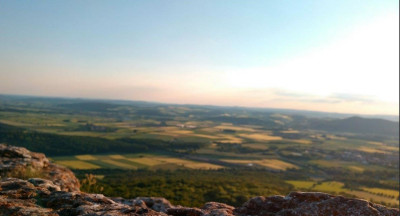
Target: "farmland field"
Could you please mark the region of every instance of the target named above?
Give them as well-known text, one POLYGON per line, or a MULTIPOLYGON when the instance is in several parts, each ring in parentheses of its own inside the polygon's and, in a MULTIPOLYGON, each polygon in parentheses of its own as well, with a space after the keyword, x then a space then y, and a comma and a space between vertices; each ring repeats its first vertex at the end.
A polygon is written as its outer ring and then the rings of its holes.
MULTIPOLYGON (((0 142, 25 147, 32 151, 43 152, 58 164, 69 167, 77 173, 93 173, 98 176, 103 176, 98 181, 106 187, 127 172, 132 174, 145 172, 149 177, 160 171, 163 175, 156 178, 169 180, 173 173, 200 172, 203 179, 211 179, 211 173, 234 172, 238 175, 249 172, 253 177, 274 176, 285 184, 285 189, 280 189, 282 194, 292 190, 320 191, 373 200, 392 207, 398 204, 399 160, 398 121, 380 120, 334 114, 314 113, 297 111, 181 105, 171 105, 135 102, 91 101, 67 99, 22 98, 2 95, 0 102, 0 142), (337 125, 346 126, 350 123, 360 126, 342 131, 337 125)), ((221 199, 235 200, 242 196, 227 198, 229 194, 237 194, 226 186, 217 190, 221 199)), ((235 188, 246 195, 258 193, 250 188, 260 188, 254 185, 248 188, 235 188)), ((235 178, 222 179, 229 175, 223 174, 218 181, 236 185, 235 178)), ((277 192, 280 184, 275 184, 264 193, 277 192)), ((158 189, 154 187, 154 191, 142 191, 154 195, 158 189)), ((209 200, 214 200, 211 188, 209 192, 209 200)), ((170 193, 171 197, 178 196, 176 191, 170 193)), ((132 190, 126 188, 119 191, 121 193, 132 190)), ((188 175, 188 181, 196 181, 188 175)), ((110 189, 109 194, 117 195, 110 189)))
POLYGON ((349 195, 353 195, 370 201, 377 202, 382 202, 387 203, 391 205, 398 205, 399 203, 398 199, 396 199, 398 195, 398 191, 376 188, 361 188, 358 190, 356 190, 345 188, 343 182, 327 182, 305 181, 285 181, 294 186, 296 189, 306 191, 320 191, 329 193, 334 194, 349 195))
POLYGON ((73 169, 95 169, 100 168, 100 167, 94 164, 83 161, 77 160, 62 160, 64 161, 59 161, 58 164, 66 166, 73 169))
POLYGON ((150 154, 142 155, 131 155, 133 154, 125 155, 118 155, 112 154, 110 155, 77 155, 73 157, 53 157, 54 162, 68 167, 72 169, 92 169, 109 168, 111 164, 113 168, 125 169, 150 168, 155 167, 158 169, 171 169, 171 167, 175 168, 202 169, 220 169, 224 167, 219 165, 208 163, 200 162, 167 156, 157 155, 148 155, 150 154))
POLYGON ((298 167, 292 164, 279 160, 273 159, 253 160, 225 160, 227 159, 223 160, 222 161, 235 164, 245 164, 249 166, 258 165, 271 169, 276 170, 284 170, 294 168, 298 168, 298 167))

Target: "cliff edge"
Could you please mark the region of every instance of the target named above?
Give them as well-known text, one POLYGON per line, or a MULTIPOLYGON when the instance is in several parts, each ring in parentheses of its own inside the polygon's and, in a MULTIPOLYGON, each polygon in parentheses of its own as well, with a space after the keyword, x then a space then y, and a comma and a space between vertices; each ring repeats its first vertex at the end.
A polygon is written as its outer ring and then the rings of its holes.
POLYGON ((23 216, 34 215, 40 216, 45 215, 63 216, 76 215, 132 215, 165 216, 169 215, 178 216, 267 216, 277 215, 288 216, 305 215, 382 215, 395 216, 399 215, 399 209, 390 208, 359 199, 354 199, 317 192, 292 192, 286 196, 255 197, 245 202, 242 206, 237 208, 221 203, 209 202, 200 208, 185 207, 172 205, 169 201, 163 198, 151 197, 138 197, 134 199, 114 198, 107 197, 101 194, 92 194, 79 191, 79 181, 70 170, 52 163, 46 158, 44 154, 31 152, 24 148, 0 144, 0 173, 1 177, 0 184, 0 215, 19 215, 23 216))

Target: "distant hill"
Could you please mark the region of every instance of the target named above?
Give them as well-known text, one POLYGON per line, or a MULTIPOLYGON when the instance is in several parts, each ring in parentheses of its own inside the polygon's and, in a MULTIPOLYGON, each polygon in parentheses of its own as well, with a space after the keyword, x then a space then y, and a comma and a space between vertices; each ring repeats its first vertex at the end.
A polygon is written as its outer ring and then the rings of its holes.
POLYGON ((395 122, 387 120, 381 119, 372 119, 357 117, 349 117, 351 118, 339 119, 334 119, 330 120, 324 119, 308 119, 307 126, 311 129, 323 130, 327 131, 338 132, 345 132, 367 134, 373 134, 393 136, 399 137, 399 122, 395 122))

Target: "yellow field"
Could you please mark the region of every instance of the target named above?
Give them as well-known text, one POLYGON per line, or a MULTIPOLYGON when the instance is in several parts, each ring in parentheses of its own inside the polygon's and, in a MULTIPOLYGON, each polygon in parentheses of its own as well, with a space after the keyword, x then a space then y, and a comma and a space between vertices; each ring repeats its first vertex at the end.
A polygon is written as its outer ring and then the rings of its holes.
POLYGON ((348 169, 358 172, 363 172, 365 169, 361 167, 357 166, 349 166, 346 168, 350 168, 348 169))
POLYGON ((246 147, 256 149, 263 150, 267 150, 269 147, 264 144, 242 144, 243 147, 246 147))
POLYGON ((296 140, 292 140, 290 141, 296 142, 302 144, 310 144, 313 142, 311 140, 299 139, 294 139, 296 140))
POLYGON ((380 148, 384 150, 391 151, 399 151, 399 148, 398 147, 390 146, 381 146, 380 148))
POLYGON ((220 136, 219 134, 219 138, 223 140, 220 140, 220 142, 225 143, 242 143, 243 140, 232 135, 221 134, 220 136))
POLYGON ((109 155, 110 158, 115 159, 125 159, 125 157, 121 155, 109 155))
POLYGON ((383 202, 381 201, 394 205, 399 205, 399 200, 387 197, 381 196, 367 192, 363 191, 347 191, 346 193, 354 195, 360 198, 375 202, 383 202))
POLYGON ((218 137, 216 136, 201 134, 193 134, 193 136, 204 138, 211 139, 218 139, 218 137))
POLYGON ((112 165, 114 165, 122 168, 131 169, 137 169, 137 167, 132 165, 128 164, 113 160, 109 159, 105 159, 107 160, 103 160, 101 161, 112 165))
POLYGON ((224 168, 221 166, 208 163, 200 162, 199 162, 183 159, 170 157, 154 156, 145 156, 147 157, 135 158, 131 158, 127 159, 127 160, 142 164, 149 166, 155 166, 165 164, 173 164, 187 168, 194 169, 217 169, 224 168))
POLYGON ((258 141, 269 141, 282 140, 282 137, 277 136, 273 136, 265 133, 255 133, 253 134, 240 134, 239 136, 250 139, 258 141))
POLYGON ((160 161, 164 163, 170 163, 174 164, 188 168, 197 169, 216 169, 223 168, 222 166, 206 163, 201 162, 197 162, 183 159, 176 158, 160 157, 156 157, 155 159, 160 161))
POLYGON ((335 193, 345 192, 348 190, 343 188, 344 184, 345 183, 340 182, 332 181, 328 182, 323 182, 320 184, 315 185, 312 189, 318 191, 322 191, 326 192, 335 193))
POLYGON ((93 169, 102 168, 103 166, 107 167, 106 163, 107 164, 125 169, 137 169, 139 165, 138 166, 133 163, 141 164, 145 166, 152 167, 157 167, 157 169, 163 169, 164 164, 166 168, 171 167, 178 167, 194 169, 219 169, 224 167, 222 166, 216 165, 209 163, 204 162, 200 162, 184 159, 167 156, 161 156, 148 154, 144 154, 136 155, 138 154, 124 155, 115 154, 113 155, 77 155, 69 159, 65 159, 57 160, 56 163, 75 169, 93 169), (96 161, 100 164, 105 164, 103 165, 99 165, 90 163, 89 161, 96 161))
POLYGON ((243 127, 234 126, 226 125, 222 125, 214 127, 214 128, 221 130, 227 129, 232 130, 239 131, 254 132, 255 130, 251 128, 243 127))
POLYGON ((330 168, 345 168, 354 171, 358 172, 362 172, 366 169, 362 166, 354 165, 353 163, 340 161, 336 161, 334 160, 330 161, 324 160, 311 160, 310 163, 313 164, 323 167, 330 168))
POLYGON ((208 128, 201 128, 197 130, 202 132, 215 134, 219 132, 219 129, 214 128, 210 128, 206 127, 208 128))
POLYGON ((315 183, 314 181, 285 181, 288 183, 292 185, 296 188, 303 189, 311 189, 315 183))
POLYGON ((346 137, 342 137, 333 135, 326 135, 327 138, 337 140, 347 140, 347 138, 346 137))
POLYGON ((266 167, 271 169, 280 170, 284 170, 292 168, 298 168, 297 166, 280 160, 274 159, 263 159, 261 160, 222 160, 222 161, 230 163, 243 164, 249 164, 247 165, 255 164, 266 167))
POLYGON ((217 165, 214 164, 198 162, 194 162, 196 163, 188 163, 181 165, 187 168, 194 169, 220 169, 225 167, 217 165))
POLYGON ((333 193, 346 192, 347 190, 343 188, 344 184, 341 182, 331 181, 329 182, 323 182, 320 184, 315 185, 313 188, 313 190, 328 192, 333 193))
POLYGON ((149 166, 153 166, 162 164, 163 162, 160 161, 155 159, 156 158, 150 157, 142 157, 140 158, 128 158, 127 160, 138 163, 143 164, 149 166))
POLYGON ((385 202, 394 205, 398 205, 400 202, 396 199, 400 193, 395 190, 390 190, 378 188, 368 188, 364 187, 361 189, 365 191, 351 190, 343 188, 344 184, 340 182, 330 181, 332 182, 323 182, 316 185, 316 182, 310 181, 285 181, 288 183, 293 185, 296 189, 305 189, 311 191, 321 191, 329 193, 339 193, 343 192, 347 194, 353 195, 361 199, 364 199, 375 202, 385 202), (377 194, 384 194, 384 196, 377 194))
POLYGON ((76 155, 75 158, 77 158, 77 159, 86 161, 87 160, 97 160, 97 158, 91 155, 76 155))
POLYGON ((179 130, 178 128, 174 127, 164 127, 163 130, 158 130, 154 132, 152 132, 149 134, 161 135, 177 137, 183 135, 194 135, 193 131, 187 130, 179 130))
POLYGON ((56 133, 60 135, 77 136, 86 136, 97 137, 101 137, 106 134, 101 134, 101 136, 98 132, 84 131, 65 131, 61 132, 53 131, 49 129, 48 130, 44 129, 41 129, 37 131, 39 131, 47 133, 56 133))
POLYGON ((298 167, 297 166, 280 160, 274 159, 265 159, 260 163, 259 164, 265 167, 268 167, 274 169, 280 170, 284 170, 288 169, 293 168, 297 169, 298 167))
POLYGON ((366 142, 369 144, 380 146, 384 145, 383 144, 382 142, 370 141, 366 142))
POLYGON ((287 130, 283 131, 279 131, 282 133, 292 134, 295 133, 299 133, 299 131, 295 130, 287 130))
POLYGON ((376 188, 372 188, 364 187, 361 189, 364 190, 364 191, 376 194, 382 194, 386 196, 391 196, 397 198, 399 195, 399 191, 387 189, 376 188))
POLYGON ((100 168, 100 167, 94 164, 89 163, 84 161, 74 160, 66 160, 64 161, 58 161, 57 163, 73 169, 96 169, 100 168))
POLYGON ((172 131, 168 131, 168 133, 176 134, 180 134, 178 135, 183 134, 193 134, 193 131, 185 130, 170 130, 172 131))
POLYGON ((374 148, 372 148, 363 146, 363 147, 358 148, 358 150, 363 151, 369 153, 385 153, 387 152, 374 148))

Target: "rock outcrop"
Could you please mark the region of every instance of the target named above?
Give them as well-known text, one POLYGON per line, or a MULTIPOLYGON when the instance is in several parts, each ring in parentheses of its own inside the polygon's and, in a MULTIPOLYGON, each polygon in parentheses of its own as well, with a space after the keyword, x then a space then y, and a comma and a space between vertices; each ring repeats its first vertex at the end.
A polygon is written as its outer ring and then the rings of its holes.
POLYGON ((395 216, 399 215, 399 209, 390 209, 383 206, 359 199, 346 198, 342 196, 335 196, 324 193, 316 192, 291 192, 288 196, 254 197, 235 210, 236 215, 255 215, 266 216, 275 215, 279 216, 294 215, 304 216, 309 215, 332 215, 336 216, 347 215, 366 215, 381 216, 379 215, 395 216))
POLYGON ((159 212, 153 210, 144 205, 136 205, 138 204, 128 205, 119 203, 101 194, 91 194, 77 191, 71 192, 61 191, 59 187, 48 180, 36 179, 23 180, 14 178, 5 178, 0 183, 0 215, 18 215, 23 216, 36 215, 40 216, 49 215, 66 215, 125 215, 162 216, 167 214, 159 212))
POLYGON ((21 147, 12 146, 8 146, 4 144, 0 144, 0 176, 3 177, 21 177, 21 178, 38 177, 51 180, 54 184, 59 186, 61 190, 66 191, 79 191, 80 186, 79 181, 71 170, 68 169, 50 162, 49 161, 44 154, 40 153, 31 152, 25 148, 21 147))
POLYGON ((264 216, 279 215, 283 216, 328 215, 352 215, 395 216, 399 215, 399 209, 390 208, 359 199, 353 199, 316 192, 293 192, 286 196, 254 197, 241 206, 236 208, 222 203, 210 202, 199 208, 192 208, 172 205, 168 200, 158 197, 138 197, 134 199, 110 198, 100 194, 92 194, 79 191, 79 182, 70 170, 51 163, 43 154, 30 152, 24 148, 0 145, 0 172, 3 177, 0 181, 0 215, 9 215, 26 216, 30 215, 43 216, 47 215, 54 216, 85 215, 89 216, 100 215, 161 216, 264 216), (36 174, 41 177, 25 179, 6 177, 14 175, 25 177, 36 174))

